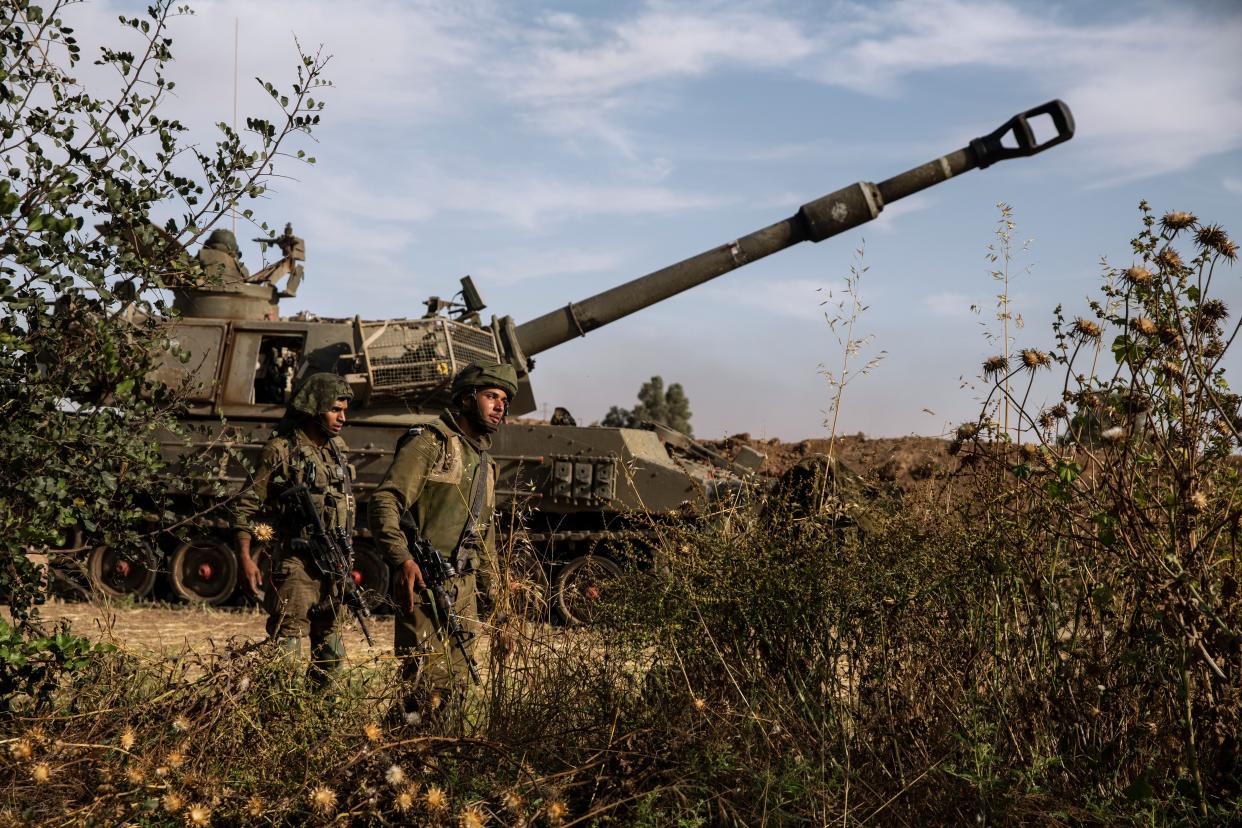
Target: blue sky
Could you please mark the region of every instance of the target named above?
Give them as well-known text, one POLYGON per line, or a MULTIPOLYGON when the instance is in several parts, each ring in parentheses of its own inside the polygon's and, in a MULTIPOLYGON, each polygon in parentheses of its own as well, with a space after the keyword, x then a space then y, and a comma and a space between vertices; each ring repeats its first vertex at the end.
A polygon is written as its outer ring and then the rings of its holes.
MULTIPOLYGON (((337 2, 273 0, 263 3, 195 2, 196 15, 174 24, 178 114, 208 141, 212 123, 232 117, 234 19, 239 22, 243 112, 263 110, 256 74, 284 86, 291 77, 294 37, 333 56, 315 166, 292 167, 258 210, 275 227, 288 220, 307 241, 307 282, 284 312, 306 309, 326 315, 418 316, 425 296, 452 294, 461 275, 471 274, 492 311, 520 322, 786 217, 800 204, 860 179, 878 181, 966 144, 1018 111, 1060 96, 1077 116, 1077 138, 1044 154, 976 171, 889 207, 878 221, 817 245, 803 244, 540 356, 533 380, 540 404, 568 406, 582 422, 601 417, 610 404, 630 405, 641 382, 655 374, 685 386, 701 436, 735 433, 790 439, 824 436, 830 393, 819 369, 841 359, 820 303, 840 288, 865 238, 864 313, 859 326, 887 356, 846 389, 838 430, 881 436, 942 433, 978 412, 977 393, 961 387, 993 351, 980 332, 997 291, 985 259, 1003 200, 1014 207, 1017 241, 1033 240, 1010 290, 1025 323, 1018 346, 1047 345, 1053 305, 1079 310, 1099 283, 1101 257, 1126 266, 1142 197, 1159 212, 1185 208, 1242 236, 1242 10, 1236 3, 1042 3, 912 0, 876 3, 782 2, 337 2)), ((74 10, 95 34, 136 3, 102 0, 74 10)), ((1242 308, 1235 266, 1222 298, 1242 308)))

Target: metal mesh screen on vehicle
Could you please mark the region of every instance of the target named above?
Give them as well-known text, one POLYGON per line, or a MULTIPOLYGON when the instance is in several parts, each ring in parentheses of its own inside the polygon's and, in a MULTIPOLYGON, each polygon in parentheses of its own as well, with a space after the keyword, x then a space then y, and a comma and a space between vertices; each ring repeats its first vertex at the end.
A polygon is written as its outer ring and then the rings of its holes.
POLYGON ((455 374, 469 363, 477 361, 499 361, 499 355, 494 336, 489 330, 441 318, 361 323, 362 347, 373 394, 396 395, 432 392, 442 387, 446 388, 455 374))

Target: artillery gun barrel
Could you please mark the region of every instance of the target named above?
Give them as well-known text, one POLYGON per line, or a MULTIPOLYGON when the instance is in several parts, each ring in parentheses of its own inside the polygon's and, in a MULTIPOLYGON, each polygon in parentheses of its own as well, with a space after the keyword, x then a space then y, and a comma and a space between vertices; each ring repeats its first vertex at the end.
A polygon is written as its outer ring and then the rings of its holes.
POLYGON ((876 218, 885 205, 978 167, 982 169, 1000 160, 1030 156, 1070 139, 1074 133, 1074 120, 1068 107, 1058 99, 1017 115, 990 134, 975 139, 961 149, 876 184, 859 182, 803 205, 793 216, 720 246, 523 323, 515 328, 518 343, 525 355, 532 356, 740 267, 806 240, 818 242, 876 218), (1057 134, 1040 142, 1028 121, 1038 116, 1050 116, 1057 134), (1010 135, 1011 144, 1002 143, 1010 135))

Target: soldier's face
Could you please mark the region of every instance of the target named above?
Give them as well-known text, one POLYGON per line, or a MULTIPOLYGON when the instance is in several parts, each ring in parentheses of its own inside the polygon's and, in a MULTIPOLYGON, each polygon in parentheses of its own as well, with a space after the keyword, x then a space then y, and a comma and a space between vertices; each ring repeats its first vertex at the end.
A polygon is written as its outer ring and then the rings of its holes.
POLYGON ((322 414, 324 430, 331 436, 338 436, 346 422, 346 414, 349 404, 349 400, 345 399, 340 399, 335 402, 330 410, 323 415, 322 414))
POLYGON ((506 413, 508 396, 504 390, 497 388, 484 388, 475 392, 474 397, 481 417, 488 423, 496 427, 502 424, 506 413))

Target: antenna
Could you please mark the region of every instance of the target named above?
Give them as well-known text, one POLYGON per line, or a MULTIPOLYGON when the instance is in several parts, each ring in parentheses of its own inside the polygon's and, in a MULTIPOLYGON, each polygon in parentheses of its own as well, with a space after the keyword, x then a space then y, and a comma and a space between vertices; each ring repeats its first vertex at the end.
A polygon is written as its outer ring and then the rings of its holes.
MULTIPOLYGON (((234 39, 234 63, 233 106, 233 128, 235 135, 237 131, 238 109, 238 74, 239 52, 239 18, 235 16, 234 39)), ((232 229, 235 237, 237 229, 237 213, 235 199, 232 208, 232 229)))

